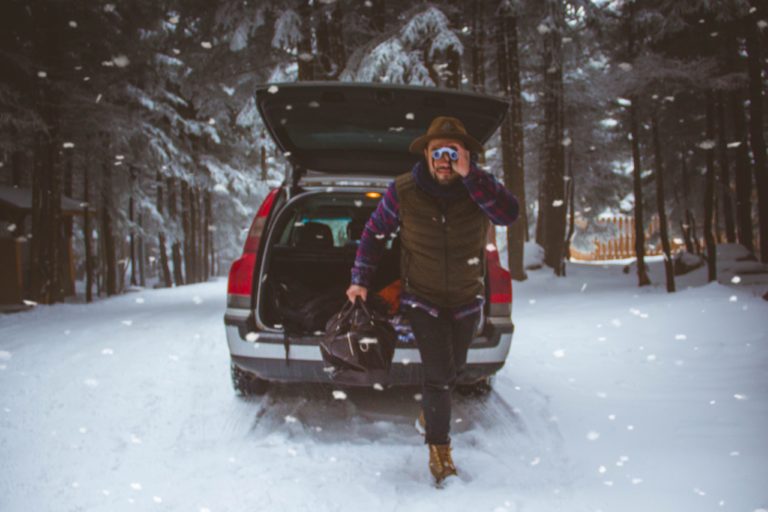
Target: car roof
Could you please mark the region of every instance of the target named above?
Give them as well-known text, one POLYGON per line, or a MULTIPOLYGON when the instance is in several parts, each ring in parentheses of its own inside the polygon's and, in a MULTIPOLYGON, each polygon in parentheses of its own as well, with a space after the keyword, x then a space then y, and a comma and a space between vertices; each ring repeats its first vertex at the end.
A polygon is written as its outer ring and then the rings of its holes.
POLYGON ((483 144, 491 137, 501 123, 508 110, 508 102, 500 98, 471 92, 417 86, 395 85, 375 83, 301 82, 262 85, 256 89, 257 107, 271 136, 296 167, 318 173, 393 176, 406 171, 421 157, 408 152, 408 148, 413 139, 425 133, 432 119, 438 116, 451 116, 460 118, 469 133, 483 144))

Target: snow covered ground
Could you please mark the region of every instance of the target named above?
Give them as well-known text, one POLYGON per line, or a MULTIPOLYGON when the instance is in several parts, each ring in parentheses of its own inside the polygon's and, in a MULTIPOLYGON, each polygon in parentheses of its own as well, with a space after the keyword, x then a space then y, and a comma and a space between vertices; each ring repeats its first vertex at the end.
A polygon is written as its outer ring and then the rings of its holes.
POLYGON ((427 452, 412 424, 418 408, 413 389, 349 391, 345 400, 334 399, 331 386, 276 386, 266 397, 243 400, 231 392, 223 321, 225 280, 168 290, 145 290, 86 305, 64 304, 0 317, 0 511, 301 511, 394 510, 443 511, 754 511, 768 509, 768 302, 761 300, 765 285, 705 283, 704 268, 678 280, 678 293, 666 294, 660 262, 652 261, 650 272, 656 286, 637 289, 635 275, 622 273, 622 265, 570 264, 567 278, 555 278, 548 270, 531 271, 529 281, 514 284, 516 332, 508 362, 496 379, 494 392, 485 399, 457 397, 454 412, 454 455, 462 476, 439 491, 431 486, 426 464, 427 452))

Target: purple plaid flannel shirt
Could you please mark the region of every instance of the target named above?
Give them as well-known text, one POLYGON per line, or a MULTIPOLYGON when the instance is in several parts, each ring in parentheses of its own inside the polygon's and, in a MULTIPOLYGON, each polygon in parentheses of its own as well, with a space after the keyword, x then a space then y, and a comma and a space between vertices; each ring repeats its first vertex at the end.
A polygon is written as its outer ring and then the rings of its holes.
MULTIPOLYGON (((384 249, 387 236, 392 234, 399 228, 399 204, 394 179, 368 221, 362 233, 354 264, 351 270, 351 283, 369 288, 384 249)), ((461 179, 471 197, 495 225, 510 225, 517 219, 519 211, 518 200, 491 174, 479 169, 475 164, 471 162, 469 175, 461 179)), ((406 305, 420 308, 435 317, 439 316, 440 308, 425 299, 403 291, 400 297, 401 308, 406 305)), ((454 308, 449 311, 455 320, 480 311, 485 300, 481 295, 471 302, 454 308)))

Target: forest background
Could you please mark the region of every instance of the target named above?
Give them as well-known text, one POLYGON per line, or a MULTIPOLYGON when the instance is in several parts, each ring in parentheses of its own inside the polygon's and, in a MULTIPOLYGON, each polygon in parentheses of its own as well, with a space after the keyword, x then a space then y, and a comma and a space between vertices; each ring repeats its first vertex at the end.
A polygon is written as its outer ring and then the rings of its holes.
POLYGON ((675 246, 702 257, 715 280, 717 243, 739 243, 763 262, 768 262, 768 176, 765 145, 768 4, 754 0, 485 0, 420 2, 391 0, 210 1, 198 0, 4 0, 0 12, 0 188, 31 191, 32 213, 24 221, 0 220, 0 233, 28 245, 30 262, 29 299, 46 303, 61 301, 66 294, 66 241, 73 236, 77 276, 85 281, 87 299, 153 281, 164 287, 199 282, 224 273, 240 252, 255 211, 269 190, 283 181, 289 163, 268 137, 253 100, 257 85, 299 81, 372 82, 419 85, 480 92, 507 98, 510 110, 499 132, 487 145, 483 163, 519 197, 525 216, 499 241, 514 280, 526 279, 522 256, 524 241, 535 240, 543 247, 547 266, 564 276, 571 251, 592 252, 595 241, 615 237, 615 229, 600 218, 622 216, 632 223, 638 285, 649 284, 642 258, 649 247, 659 247, 666 254, 668 291, 674 290, 673 263, 675 246), (82 216, 62 215, 61 196, 78 200, 82 216))

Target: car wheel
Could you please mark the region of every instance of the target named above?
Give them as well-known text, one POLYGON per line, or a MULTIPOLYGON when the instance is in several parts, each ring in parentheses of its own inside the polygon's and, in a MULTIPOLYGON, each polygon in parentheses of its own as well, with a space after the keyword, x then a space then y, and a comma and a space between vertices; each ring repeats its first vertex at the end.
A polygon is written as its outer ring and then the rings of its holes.
POLYGON ((472 383, 457 385, 456 389, 461 395, 468 396, 479 396, 477 397, 487 396, 493 389, 493 376, 489 376, 472 383))
POLYGON ((238 394, 242 396, 258 396, 266 393, 269 387, 269 381, 260 378, 249 372, 242 370, 233 363, 231 363, 231 375, 233 387, 238 394))

